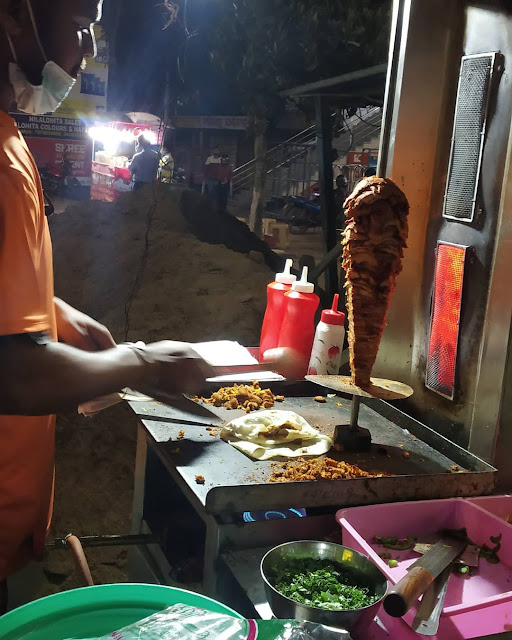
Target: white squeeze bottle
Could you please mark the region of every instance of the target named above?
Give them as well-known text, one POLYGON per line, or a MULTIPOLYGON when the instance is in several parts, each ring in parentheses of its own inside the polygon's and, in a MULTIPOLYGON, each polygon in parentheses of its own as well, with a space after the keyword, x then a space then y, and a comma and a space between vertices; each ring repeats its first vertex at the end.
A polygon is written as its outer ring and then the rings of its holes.
POLYGON ((335 294, 333 301, 332 308, 327 310, 322 310, 321 319, 317 326, 308 370, 308 375, 338 375, 340 367, 341 357, 345 335, 344 322, 345 324, 345 313, 338 311, 339 294, 335 294))

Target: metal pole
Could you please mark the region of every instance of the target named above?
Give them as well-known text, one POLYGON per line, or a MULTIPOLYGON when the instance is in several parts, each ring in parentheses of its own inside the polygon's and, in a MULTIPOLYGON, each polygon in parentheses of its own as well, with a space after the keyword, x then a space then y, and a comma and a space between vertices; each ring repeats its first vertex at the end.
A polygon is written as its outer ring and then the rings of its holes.
MULTIPOLYGON (((320 96, 315 96, 317 145, 319 160, 319 184, 322 209, 321 211, 325 242, 327 253, 337 245, 336 224, 336 209, 333 185, 332 150, 332 137, 331 112, 327 98, 320 96)), ((325 289, 329 299, 338 291, 338 270, 336 262, 332 262, 327 266, 325 277, 326 284, 325 289)))
POLYGON ((330 250, 313 270, 311 271, 310 276, 312 281, 316 281, 325 270, 333 261, 337 261, 337 258, 342 255, 343 250, 343 246, 339 242, 334 248, 330 250))
POLYGON ((358 426, 358 421, 359 413, 361 398, 360 396, 353 395, 352 398, 351 414, 350 423, 350 428, 355 430, 358 426))
MULTIPOLYGON (((161 544, 162 540, 160 535, 155 534, 122 534, 118 535, 109 535, 85 536, 77 537, 83 548, 116 546, 132 546, 154 544, 161 544)), ((68 549, 67 540, 72 534, 68 534, 65 538, 61 539, 58 538, 45 544, 47 548, 68 549)))
POLYGON ((402 39, 402 32, 405 4, 410 2, 410 0, 394 0, 393 5, 393 12, 389 56, 382 122, 378 161, 376 175, 379 177, 385 177, 389 169, 388 165, 390 146, 390 139, 394 109, 394 102, 398 75, 399 59, 399 55, 402 39))

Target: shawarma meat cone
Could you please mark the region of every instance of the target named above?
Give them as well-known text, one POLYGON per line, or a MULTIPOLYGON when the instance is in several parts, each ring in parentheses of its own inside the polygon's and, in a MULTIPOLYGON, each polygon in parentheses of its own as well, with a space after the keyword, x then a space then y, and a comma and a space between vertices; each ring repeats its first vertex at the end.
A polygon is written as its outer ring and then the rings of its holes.
POLYGON ((371 372, 375 362, 385 324, 386 315, 397 276, 402 269, 402 259, 408 233, 407 216, 410 209, 406 197, 396 184, 390 179, 372 177, 361 180, 345 202, 346 227, 343 236, 343 267, 345 271, 345 284, 349 326, 348 337, 352 378, 354 384, 364 389, 371 386, 371 372))

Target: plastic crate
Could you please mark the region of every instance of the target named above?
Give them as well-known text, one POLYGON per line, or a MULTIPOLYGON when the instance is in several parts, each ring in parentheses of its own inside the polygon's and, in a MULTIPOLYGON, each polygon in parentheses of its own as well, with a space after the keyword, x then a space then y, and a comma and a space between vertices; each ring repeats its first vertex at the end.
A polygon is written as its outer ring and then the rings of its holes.
MULTIPOLYGON (((437 639, 442 640, 468 639, 495 633, 501 633, 512 625, 512 526, 472 501, 461 499, 439 500, 395 503, 345 509, 338 512, 336 518, 343 531, 343 544, 369 556, 394 585, 406 574, 408 568, 419 556, 413 551, 390 551, 375 543, 374 536, 406 538, 412 534, 420 539, 436 533, 443 528, 457 529, 463 527, 467 529, 469 538, 477 544, 490 543, 490 536, 502 535, 499 564, 491 564, 482 558, 475 575, 451 575, 437 639), (383 552, 390 552, 399 565, 392 569, 378 554, 383 552)), ((418 637, 415 633, 401 621, 389 617, 381 608, 378 615, 387 629, 394 629, 397 638, 418 637)), ((415 607, 403 618, 409 624, 413 621, 415 612, 415 607)))

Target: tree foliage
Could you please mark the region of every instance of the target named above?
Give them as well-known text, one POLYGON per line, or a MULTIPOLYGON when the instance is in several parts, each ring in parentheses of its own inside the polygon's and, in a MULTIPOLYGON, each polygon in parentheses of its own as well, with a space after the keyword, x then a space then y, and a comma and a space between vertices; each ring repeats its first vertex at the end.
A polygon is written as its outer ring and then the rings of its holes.
POLYGON ((211 53, 213 62, 223 70, 227 79, 238 87, 247 112, 253 115, 271 117, 284 105, 278 93, 286 88, 326 78, 386 61, 389 38, 391 0, 246 0, 215 0, 218 7, 218 19, 212 27, 213 32, 211 53))

